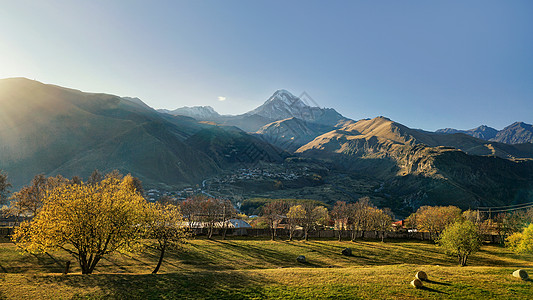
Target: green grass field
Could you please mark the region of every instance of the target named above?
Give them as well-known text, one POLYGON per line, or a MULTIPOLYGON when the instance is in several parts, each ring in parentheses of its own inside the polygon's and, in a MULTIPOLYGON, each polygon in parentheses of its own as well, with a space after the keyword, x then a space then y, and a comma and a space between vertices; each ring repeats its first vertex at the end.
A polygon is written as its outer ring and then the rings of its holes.
POLYGON ((299 241, 271 241, 259 239, 239 239, 217 240, 193 239, 178 253, 169 253, 158 275, 150 274, 157 261, 157 253, 150 249, 134 255, 115 254, 102 261, 93 275, 81 275, 75 261, 63 253, 56 253, 33 255, 20 253, 13 244, 6 241, 0 244, 0 299, 37 299, 41 298, 60 299, 82 298, 151 299, 199 298, 204 299, 258 299, 273 298, 296 299, 463 299, 525 299, 533 297, 533 282, 520 280, 510 275, 516 268, 523 268, 533 273, 533 256, 514 254, 502 247, 491 245, 484 246, 480 252, 472 256, 468 267, 458 267, 454 258, 446 256, 441 250, 431 243, 414 241, 388 241, 384 243, 377 241, 339 242, 331 240, 299 241), (417 270, 426 271, 430 278, 424 289, 415 290, 409 284, 417 270), (66 260, 72 260, 71 275, 61 275, 66 260), (352 247, 354 256, 347 257, 340 254, 344 247, 352 247), (303 264, 296 262, 297 255, 305 255, 309 263, 303 264))

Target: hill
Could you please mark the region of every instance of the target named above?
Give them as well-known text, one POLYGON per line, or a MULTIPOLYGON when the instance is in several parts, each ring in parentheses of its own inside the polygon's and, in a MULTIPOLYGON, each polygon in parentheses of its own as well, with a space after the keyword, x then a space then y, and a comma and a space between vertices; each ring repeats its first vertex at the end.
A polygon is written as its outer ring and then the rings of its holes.
POLYGON ((476 207, 480 205, 503 205, 530 201, 533 194, 533 161, 529 159, 521 160, 515 157, 531 157, 533 152, 527 144, 517 146, 495 143, 488 143, 464 134, 443 135, 414 130, 383 117, 368 120, 362 120, 324 134, 295 151, 307 157, 327 157, 338 166, 354 172, 359 172, 385 181, 379 190, 385 198, 389 197, 392 205, 398 205, 399 199, 407 207, 416 207, 427 204, 437 205, 452 204, 463 208, 476 207), (486 152, 491 156, 479 156, 479 152, 486 152))
MULTIPOLYGON (((215 161, 211 156, 213 151, 204 152, 205 148, 196 148, 187 141, 200 131, 210 127, 214 130, 226 130, 221 127, 199 123, 194 119, 183 117, 164 116, 138 101, 107 94, 84 93, 80 91, 42 83, 22 78, 0 80, 0 137, 1 143, 0 160, 1 168, 9 173, 10 182, 17 188, 28 183, 34 175, 41 173, 48 175, 61 174, 68 177, 78 175, 86 178, 95 168, 105 172, 115 169, 139 177, 147 186, 160 186, 164 187, 195 183, 206 177, 219 172, 222 165, 222 160, 215 161)), ((230 130, 226 136, 226 142, 230 143, 233 135, 242 143, 257 140, 252 136, 230 130)), ((259 143, 255 146, 261 147, 265 144, 259 143)))

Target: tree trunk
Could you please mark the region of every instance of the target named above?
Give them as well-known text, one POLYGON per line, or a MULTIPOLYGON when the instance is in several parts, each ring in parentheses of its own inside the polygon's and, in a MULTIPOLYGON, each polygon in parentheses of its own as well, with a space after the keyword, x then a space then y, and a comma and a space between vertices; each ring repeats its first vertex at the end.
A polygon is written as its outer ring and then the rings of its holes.
POLYGON ((340 242, 342 239, 342 230, 343 229, 339 230, 338 241, 340 242))
POLYGON ((227 224, 224 224, 223 233, 222 240, 225 240, 227 232, 227 228, 228 228, 227 224))
POLYGON ((65 266, 64 275, 67 275, 69 273, 71 261, 67 261, 65 266))
POLYGON ((208 229, 208 239, 212 239, 213 230, 213 226, 210 226, 208 229))
POLYGON ((459 259, 460 263, 460 266, 466 266, 467 262, 468 254, 458 254, 459 259))
POLYGON ((153 271, 152 274, 157 274, 157 272, 158 272, 163 261, 165 251, 166 247, 167 246, 163 246, 161 249, 160 255, 158 263, 156 267, 153 271))
POLYGON ((96 255, 89 268, 89 273, 87 274, 92 274, 97 264, 101 258, 101 256, 100 255, 96 255))
POLYGON ((276 230, 273 224, 272 223, 271 230, 271 240, 274 241, 275 239, 276 234, 276 230))
POLYGON ((80 265, 81 271, 82 269, 82 274, 90 274, 89 271, 89 266, 87 260, 87 258, 85 254, 79 254, 78 257, 78 261, 80 265))

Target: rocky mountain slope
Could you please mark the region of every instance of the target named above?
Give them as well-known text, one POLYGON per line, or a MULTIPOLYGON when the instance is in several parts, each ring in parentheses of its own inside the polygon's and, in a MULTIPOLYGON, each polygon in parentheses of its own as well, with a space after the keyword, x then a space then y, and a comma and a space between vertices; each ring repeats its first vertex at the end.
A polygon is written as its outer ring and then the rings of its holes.
POLYGON ((499 143, 491 143, 463 134, 445 135, 414 130, 382 117, 366 120, 362 120, 321 135, 309 143, 299 148, 296 152, 308 157, 323 158, 327 157, 338 166, 354 172, 360 172, 370 176, 384 180, 383 191, 390 195, 396 195, 402 198, 405 203, 414 207, 418 205, 440 203, 455 204, 461 207, 476 207, 481 204, 486 205, 499 205, 512 201, 527 202, 533 195, 533 161, 529 159, 517 159, 517 157, 533 157, 533 149, 529 144, 513 146, 499 143))
POLYGON ((533 143, 533 125, 527 124, 523 122, 515 122, 497 133, 495 137, 492 140, 503 143, 513 144, 526 143, 533 143))
POLYGON ((273 122, 262 127, 256 132, 256 134, 270 143, 275 145, 290 152, 292 152, 311 141, 317 136, 332 130, 335 127, 314 123, 308 122, 294 117, 285 119, 273 122))

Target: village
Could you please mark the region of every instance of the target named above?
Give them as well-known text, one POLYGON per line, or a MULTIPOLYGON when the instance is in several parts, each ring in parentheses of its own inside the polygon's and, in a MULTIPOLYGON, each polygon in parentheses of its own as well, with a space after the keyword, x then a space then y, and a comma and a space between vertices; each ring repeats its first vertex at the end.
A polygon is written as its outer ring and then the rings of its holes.
POLYGON ((307 166, 295 167, 288 167, 284 168, 277 166, 264 165, 260 167, 240 168, 227 171, 217 176, 211 177, 203 180, 201 184, 185 187, 178 190, 170 191, 154 188, 149 189, 144 194, 148 201, 153 202, 164 196, 171 197, 176 199, 182 201, 196 194, 203 194, 214 197, 214 193, 217 197, 228 198, 234 198, 235 194, 234 190, 227 193, 228 189, 235 190, 239 190, 239 186, 243 184, 247 181, 252 181, 256 182, 264 180, 274 180, 280 182, 288 182, 297 180, 301 178, 312 176, 314 174, 307 166))

